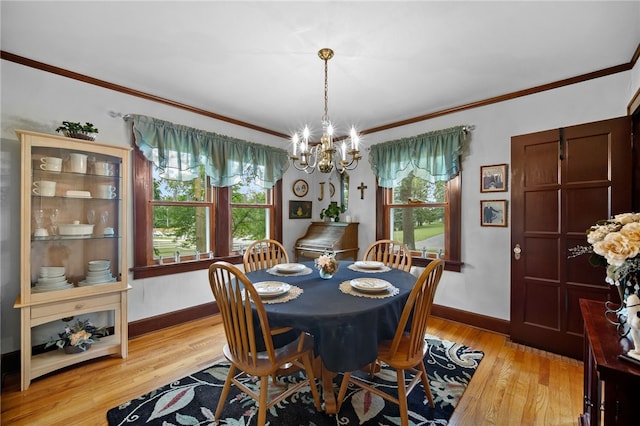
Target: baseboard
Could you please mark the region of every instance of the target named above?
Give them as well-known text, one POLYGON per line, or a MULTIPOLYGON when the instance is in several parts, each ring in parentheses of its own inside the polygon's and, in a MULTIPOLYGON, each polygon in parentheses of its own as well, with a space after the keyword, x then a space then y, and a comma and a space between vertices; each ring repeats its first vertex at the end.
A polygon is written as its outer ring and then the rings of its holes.
POLYGON ((128 327, 129 339, 133 338, 155 331, 177 325, 214 315, 220 312, 215 302, 212 302, 196 306, 151 317, 136 321, 130 322, 128 327))
MULTIPOLYGON (((215 302, 212 302, 136 321, 130 322, 128 327, 129 339, 162 329, 218 314, 219 311, 215 302)), ((434 304, 430 313, 434 316, 505 335, 509 335, 509 325, 508 321, 434 304)), ((1 362, 2 377, 20 371, 20 351, 15 351, 1 355, 1 362)))
POLYGON ((457 322, 474 327, 489 331, 491 331, 508 336, 510 333, 510 323, 509 321, 457 309, 435 304, 432 306, 431 315, 436 317, 457 322))

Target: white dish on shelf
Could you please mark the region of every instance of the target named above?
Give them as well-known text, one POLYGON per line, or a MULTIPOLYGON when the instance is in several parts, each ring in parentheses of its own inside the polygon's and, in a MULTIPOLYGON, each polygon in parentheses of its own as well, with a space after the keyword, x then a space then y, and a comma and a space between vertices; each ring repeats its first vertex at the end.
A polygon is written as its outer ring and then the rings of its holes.
POLYGON ((97 272, 103 271, 109 268, 110 266, 110 260, 102 259, 95 259, 97 260, 92 260, 88 262, 88 271, 97 272))
POLYGON ((364 269, 378 269, 383 268, 384 264, 383 262, 375 261, 356 261, 354 265, 359 268, 364 269))
POLYGON ((278 272, 285 273, 294 273, 303 271, 305 268, 305 266, 301 264, 297 263, 282 263, 284 264, 279 264, 274 267, 278 272))
POLYGON ((65 284, 60 286, 52 287, 46 287, 36 286, 31 288, 32 292, 43 292, 59 290, 68 289, 72 288, 75 286, 71 283, 67 283, 65 284))
POLYGON ((114 277, 110 274, 102 277, 90 278, 92 277, 86 277, 84 281, 89 284, 94 284, 104 282, 108 282, 114 280, 114 277))
POLYGON ((37 285, 43 286, 52 285, 57 285, 55 284, 66 282, 66 276, 62 275, 63 276, 47 278, 39 277, 37 281, 37 285))
POLYGON ((91 198, 91 194, 90 191, 71 190, 67 190, 65 194, 65 197, 76 198, 91 198))
POLYGON ((88 282, 87 280, 83 280, 78 283, 78 286, 82 287, 83 286, 88 286, 113 282, 117 281, 115 277, 111 277, 111 279, 105 281, 95 282, 88 282))
POLYGON ((261 297, 273 297, 281 295, 286 293, 290 290, 291 286, 287 283, 275 281, 262 281, 254 284, 255 289, 261 297))
POLYGON ((40 268, 40 277, 45 278, 50 278, 62 276, 65 274, 65 267, 63 266, 43 266, 41 267, 40 268))
POLYGON ((351 286, 355 289, 363 292, 372 293, 377 293, 385 291, 391 287, 391 283, 387 281, 375 278, 358 278, 350 281, 351 286))
POLYGON ((92 235, 94 226, 93 224, 81 224, 71 223, 69 224, 58 224, 58 231, 61 236, 81 236, 92 235))

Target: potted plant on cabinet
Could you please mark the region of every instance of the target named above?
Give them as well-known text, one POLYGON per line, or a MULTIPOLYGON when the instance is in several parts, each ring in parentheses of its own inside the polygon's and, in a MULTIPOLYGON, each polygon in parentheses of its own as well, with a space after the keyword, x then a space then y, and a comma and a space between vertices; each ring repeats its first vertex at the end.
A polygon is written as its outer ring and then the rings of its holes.
POLYGON ((340 214, 346 210, 342 206, 338 206, 337 202, 331 202, 326 208, 321 210, 320 215, 321 219, 327 218, 332 219, 338 223, 340 214))
POLYGON ((59 126, 55 131, 62 133, 64 136, 79 139, 95 141, 96 135, 99 131, 92 123, 86 122, 84 125, 78 122, 63 121, 61 126, 59 126))

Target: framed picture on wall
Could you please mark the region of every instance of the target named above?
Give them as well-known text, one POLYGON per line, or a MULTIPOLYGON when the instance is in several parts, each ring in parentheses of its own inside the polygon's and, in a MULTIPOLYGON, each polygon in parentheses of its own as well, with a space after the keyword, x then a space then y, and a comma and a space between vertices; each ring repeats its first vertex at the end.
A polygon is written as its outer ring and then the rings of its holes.
POLYGON ((507 191, 508 176, 507 175, 507 164, 501 164, 497 165, 481 166, 480 176, 481 180, 481 192, 502 192, 507 191))
POLYGON ((289 219, 307 219, 311 218, 312 210, 312 201, 301 201, 289 200, 289 219))
POLYGON ((481 200, 481 226, 507 227, 507 200, 481 200))

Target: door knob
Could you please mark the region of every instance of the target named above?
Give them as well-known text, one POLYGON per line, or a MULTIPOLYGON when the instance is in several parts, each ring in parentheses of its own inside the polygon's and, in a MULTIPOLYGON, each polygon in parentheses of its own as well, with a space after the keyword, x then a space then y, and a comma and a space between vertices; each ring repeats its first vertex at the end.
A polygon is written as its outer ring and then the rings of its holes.
POLYGON ((521 248, 519 244, 516 244, 516 245, 513 250, 514 254, 514 258, 519 261, 520 257, 522 251, 521 248))

